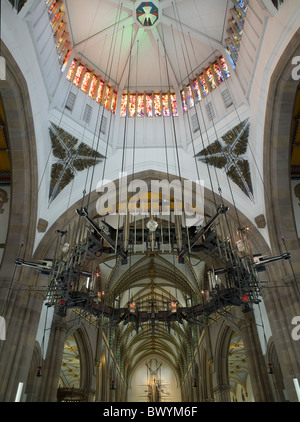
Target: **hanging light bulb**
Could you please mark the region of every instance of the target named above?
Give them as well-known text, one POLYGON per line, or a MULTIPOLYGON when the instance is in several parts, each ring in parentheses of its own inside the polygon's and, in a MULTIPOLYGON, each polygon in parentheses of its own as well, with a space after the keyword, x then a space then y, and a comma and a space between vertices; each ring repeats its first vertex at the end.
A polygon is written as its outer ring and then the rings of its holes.
POLYGON ((272 365, 273 367, 272 363, 268 363, 269 369, 269 374, 273 374, 274 372, 273 373, 273 369, 272 365))
POLYGON ((42 376, 41 373, 41 366, 38 366, 37 368, 36 377, 41 377, 42 376))

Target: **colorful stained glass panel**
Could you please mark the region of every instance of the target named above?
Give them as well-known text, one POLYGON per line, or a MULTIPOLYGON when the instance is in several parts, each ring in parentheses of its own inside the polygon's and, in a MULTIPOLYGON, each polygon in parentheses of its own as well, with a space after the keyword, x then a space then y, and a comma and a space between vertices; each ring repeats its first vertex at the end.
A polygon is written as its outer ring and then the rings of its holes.
POLYGON ((153 98, 154 104, 154 116, 156 117, 160 117, 162 114, 161 101, 160 94, 154 94, 153 98))
POLYGON ((99 85, 98 89, 96 101, 100 104, 101 103, 103 98, 104 83, 101 79, 99 85))
POLYGON ((146 116, 148 117, 152 117, 153 115, 153 105, 152 94, 146 94, 146 116))
POLYGON ((81 78, 83 74, 84 70, 84 66, 81 64, 80 64, 77 69, 74 79, 73 83, 74 83, 75 86, 79 87, 80 85, 81 78))
POLYGON ((212 66, 213 66, 213 70, 217 79, 218 83, 220 84, 224 81, 224 77, 222 73, 221 69, 218 63, 216 62, 214 62, 212 66))
POLYGON ((224 58, 221 56, 219 59, 223 70, 226 78, 229 78, 230 76, 230 72, 226 62, 224 58))
POLYGON ((180 95, 181 93, 181 99, 183 111, 184 113, 187 112, 188 108, 187 106, 186 95, 184 90, 181 90, 180 95))
POLYGON ((171 93, 170 96, 172 112, 172 116, 175 117, 179 116, 178 115, 178 109, 176 95, 175 93, 171 93))
POLYGON ((144 115, 144 94, 138 94, 137 97, 137 117, 143 117, 144 115))
POLYGON ((109 109, 110 102, 112 89, 110 86, 107 86, 106 88, 104 102, 104 107, 107 109, 109 109))
POLYGON ((198 80, 197 78, 195 79, 194 79, 193 83, 193 87, 195 95, 195 101, 198 102, 200 101, 202 97, 201 98, 201 93, 198 80))
POLYGON ((129 99, 129 109, 128 114, 129 112, 129 117, 135 117, 136 115, 136 94, 130 94, 129 99))
POLYGON ((195 103, 194 101, 192 89, 190 83, 188 86, 187 84, 186 91, 186 95, 188 107, 190 108, 194 107, 195 103))
POLYGON ((121 107, 120 116, 122 117, 126 117, 127 113, 128 96, 127 94, 123 94, 122 96, 121 103, 121 107))
POLYGON ((115 114, 117 105, 117 99, 118 95, 117 91, 113 91, 111 105, 111 111, 114 115, 115 114))
POLYGON ((96 95, 96 91, 98 82, 98 78, 95 74, 94 76, 93 74, 92 79, 89 92, 89 96, 94 99, 95 99, 96 95))
POLYGON ((84 76, 83 79, 81 86, 81 90, 86 93, 88 92, 90 82, 92 75, 91 71, 86 71, 84 76))
POLYGON ((67 75, 67 79, 70 81, 72 80, 75 73, 76 68, 77 64, 77 60, 75 58, 72 62, 72 63, 70 67, 67 75))
POLYGON ((165 93, 163 94, 162 95, 162 104, 163 116, 166 117, 170 117, 169 99, 169 95, 165 93))
POLYGON ((203 95, 206 96, 208 95, 209 91, 206 81, 204 74, 203 73, 199 76, 200 86, 201 86, 203 91, 203 95))
POLYGON ((210 85, 212 91, 217 87, 215 79, 213 75, 213 73, 211 67, 209 67, 206 69, 206 73, 209 85, 210 85))

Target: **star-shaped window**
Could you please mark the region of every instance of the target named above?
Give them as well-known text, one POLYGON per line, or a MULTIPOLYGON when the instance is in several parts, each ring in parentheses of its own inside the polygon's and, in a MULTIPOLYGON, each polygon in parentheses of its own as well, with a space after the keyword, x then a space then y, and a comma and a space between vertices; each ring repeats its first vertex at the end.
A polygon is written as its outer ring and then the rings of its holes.
POLYGON ((248 146, 250 126, 248 119, 247 119, 223 135, 221 139, 214 142, 195 156, 201 161, 218 169, 224 169, 228 177, 251 199, 253 199, 253 191, 250 168, 249 162, 245 156, 248 146))
POLYGON ((52 164, 51 173, 51 177, 49 195, 49 201, 52 202, 57 196, 75 177, 77 172, 82 171, 95 165, 103 160, 104 158, 101 154, 89 147, 89 146, 82 142, 77 146, 79 140, 54 124, 52 122, 49 130, 53 155, 57 158, 57 162, 52 164))

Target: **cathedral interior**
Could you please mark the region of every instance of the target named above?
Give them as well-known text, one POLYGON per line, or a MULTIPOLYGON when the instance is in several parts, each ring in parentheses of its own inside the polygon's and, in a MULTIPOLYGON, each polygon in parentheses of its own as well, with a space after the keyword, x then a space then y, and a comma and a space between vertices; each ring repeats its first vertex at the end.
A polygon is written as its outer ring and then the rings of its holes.
POLYGON ((0 402, 208 403, 221 402, 300 402, 300 389, 300 105, 300 0, 126 0, 1 0, 0 91, 0 402))

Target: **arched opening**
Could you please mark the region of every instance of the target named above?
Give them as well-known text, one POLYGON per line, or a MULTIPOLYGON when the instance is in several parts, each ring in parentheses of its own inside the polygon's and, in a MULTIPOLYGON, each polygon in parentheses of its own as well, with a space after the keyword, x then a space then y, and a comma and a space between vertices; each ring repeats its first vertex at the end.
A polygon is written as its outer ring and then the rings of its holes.
POLYGON ((231 401, 234 402, 253 402, 254 400, 249 371, 245 352, 244 343, 242 338, 239 334, 235 332, 231 336, 228 353, 228 376, 231 389, 230 391, 231 401))

